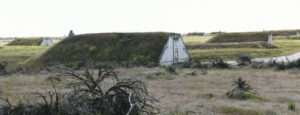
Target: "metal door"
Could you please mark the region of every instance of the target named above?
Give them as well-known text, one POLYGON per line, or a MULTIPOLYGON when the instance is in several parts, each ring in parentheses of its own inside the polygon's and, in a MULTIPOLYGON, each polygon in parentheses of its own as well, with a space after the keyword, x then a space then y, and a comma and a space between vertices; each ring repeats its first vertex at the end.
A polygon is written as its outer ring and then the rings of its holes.
POLYGON ((174 59, 173 57, 173 62, 176 63, 178 62, 178 56, 179 58, 178 49, 178 38, 173 38, 173 49, 174 47, 173 51, 174 59))

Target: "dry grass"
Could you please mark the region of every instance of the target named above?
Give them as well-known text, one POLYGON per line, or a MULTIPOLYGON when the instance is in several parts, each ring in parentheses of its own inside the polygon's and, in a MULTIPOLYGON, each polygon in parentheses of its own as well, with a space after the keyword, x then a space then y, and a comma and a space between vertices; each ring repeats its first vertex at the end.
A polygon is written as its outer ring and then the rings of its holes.
MULTIPOLYGON (((148 82, 149 89, 152 95, 161 98, 159 103, 156 104, 163 110, 163 114, 173 114, 177 111, 179 114, 188 112, 207 115, 208 114, 228 114, 230 113, 238 115, 249 115, 249 112, 255 114, 267 114, 276 112, 279 115, 284 115, 299 114, 300 96, 299 84, 300 80, 300 75, 292 74, 288 71, 275 72, 271 70, 255 70, 251 69, 231 70, 209 70, 207 75, 201 75, 201 70, 193 69, 177 69, 178 75, 173 75, 167 74, 156 76, 156 73, 165 70, 162 68, 147 68, 137 67, 128 69, 122 68, 116 69, 121 77, 126 78, 140 79, 148 82), (247 81, 264 99, 233 100, 226 98, 225 93, 233 88, 232 84, 232 80, 237 78, 241 77, 247 81), (288 105, 292 100, 296 105, 296 111, 293 112, 288 110, 288 105), (197 74, 196 76, 186 75, 195 70, 197 74), (155 79, 147 79, 148 76, 158 77, 155 79)), ((0 76, 0 86, 2 90, 1 96, 6 97, 14 101, 21 99, 23 95, 37 91, 46 91, 51 90, 50 84, 44 80, 50 75, 47 73, 39 73, 41 74, 27 75, 20 75, 0 76)), ((68 82, 63 80, 61 84, 57 87, 64 91, 69 89, 65 86, 68 82)))
MULTIPOLYGON (((159 97, 162 96, 161 101, 158 105, 167 113, 171 109, 180 107, 178 111, 180 112, 185 111, 193 111, 199 114, 229 114, 225 111, 237 112, 231 114, 244 115, 249 115, 249 112, 255 114, 270 114, 275 112, 278 114, 300 114, 297 110, 293 112, 288 111, 287 106, 290 101, 294 101, 296 104, 296 108, 300 103, 300 92, 298 83, 299 81, 300 75, 291 74, 287 71, 279 72, 275 72, 271 70, 254 70, 250 69, 244 70, 210 70, 207 75, 200 75, 200 74, 201 70, 186 69, 178 70, 179 75, 173 76, 172 80, 164 79, 160 79, 148 80, 150 91, 155 95, 159 97), (232 100, 225 97, 224 94, 229 90, 233 88, 232 84, 232 80, 237 78, 240 77, 247 80, 249 84, 253 86, 254 88, 264 99, 251 99, 242 101, 238 100, 232 100), (190 76, 186 74, 193 71, 196 71, 199 75, 195 76, 190 76), (213 94, 213 98, 210 98, 209 94, 213 94)), ((132 69, 122 69, 122 74, 128 76, 135 76, 135 78, 141 78, 148 74, 156 76, 150 72, 156 72, 160 70, 160 68, 149 69, 145 68, 136 68, 132 69), (133 73, 132 75, 128 74, 133 73)), ((169 77, 169 75, 165 75, 165 77, 169 77)))
MULTIPOLYGON (((2 91, 1 94, 0 92, 1 97, 7 97, 15 104, 20 100, 24 99, 25 94, 26 95, 29 95, 34 92, 46 92, 52 90, 53 90, 51 86, 52 84, 46 80, 50 74, 40 73, 42 74, 26 75, 17 74, 6 76, 0 76, 0 87, 2 91)), ((67 82, 66 81, 62 81, 60 85, 59 83, 57 86, 58 89, 65 89, 66 87, 67 82)))

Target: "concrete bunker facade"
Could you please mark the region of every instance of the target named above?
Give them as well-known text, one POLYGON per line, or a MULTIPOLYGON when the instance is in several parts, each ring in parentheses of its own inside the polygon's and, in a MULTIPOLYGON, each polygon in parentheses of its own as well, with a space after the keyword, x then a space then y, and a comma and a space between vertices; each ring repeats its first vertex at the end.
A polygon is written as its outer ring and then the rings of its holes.
POLYGON ((183 40, 181 35, 179 34, 169 34, 168 40, 167 41, 164 46, 162 51, 161 54, 159 62, 160 65, 171 65, 177 63, 189 62, 190 61, 190 57, 183 40))

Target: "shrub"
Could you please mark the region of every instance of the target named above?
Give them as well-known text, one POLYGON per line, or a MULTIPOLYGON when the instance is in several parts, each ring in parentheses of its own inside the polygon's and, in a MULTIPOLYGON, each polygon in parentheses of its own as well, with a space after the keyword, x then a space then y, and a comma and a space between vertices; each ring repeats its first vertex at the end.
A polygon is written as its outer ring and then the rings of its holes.
POLYGON ((250 64, 251 64, 251 57, 247 55, 243 54, 239 54, 237 57, 237 61, 239 66, 244 66, 250 64))
MULTIPOLYGON (((158 112, 158 108, 152 106, 153 103, 158 101, 149 95, 145 83, 141 81, 128 79, 119 79, 117 75, 110 66, 87 67, 83 72, 77 72, 70 68, 60 65, 56 66, 47 70, 54 72, 56 76, 63 77, 68 80, 73 81, 69 84, 74 88, 71 92, 61 93, 56 90, 54 84, 53 87, 54 91, 51 91, 44 93, 35 92, 31 100, 25 100, 26 103, 20 102, 16 105, 12 105, 8 99, 2 98, 0 100, 0 114, 3 115, 11 115, 9 114, 18 115, 73 115, 86 114, 117 115, 121 114, 124 115, 127 113, 131 115, 146 114, 154 114, 158 112)), ((48 81, 57 81, 57 78, 49 77, 48 81)))
POLYGON ((6 66, 5 65, 0 63, 0 75, 2 75, 6 74, 6 66))
POLYGON ((202 66, 200 61, 198 60, 192 60, 190 66, 190 68, 201 68, 202 66))
POLYGON ((252 89, 250 85, 246 83, 246 80, 241 79, 243 78, 238 78, 237 80, 233 80, 233 85, 237 86, 235 87, 241 89, 242 89, 242 90, 250 92, 252 89))
POLYGON ((222 58, 216 58, 212 61, 211 62, 213 68, 218 68, 223 69, 230 68, 229 64, 225 63, 222 58))
POLYGON ((269 60, 271 61, 264 63, 266 62, 256 62, 251 65, 251 67, 258 69, 265 68, 273 68, 277 70, 281 70, 294 69, 300 69, 300 59, 293 61, 281 62, 277 62, 273 60, 269 60))
POLYGON ((171 74, 176 74, 174 75, 178 74, 176 72, 176 68, 171 66, 167 67, 166 66, 166 71, 171 74))
POLYGON ((246 80, 241 79, 243 78, 238 78, 237 80, 233 80, 233 85, 237 87, 233 89, 232 90, 227 92, 226 94, 229 98, 236 99, 247 99, 246 93, 253 93, 253 95, 251 94, 247 94, 249 98, 250 97, 254 97, 256 93, 252 90, 252 88, 248 83, 247 85, 246 80))
POLYGON ((273 62, 268 62, 268 67, 273 67, 277 70, 282 70, 293 69, 297 68, 300 69, 300 59, 293 61, 282 62, 278 62, 272 61, 273 62))
POLYGON ((296 107, 295 103, 293 102, 292 102, 288 104, 288 110, 293 111, 295 111, 296 107))
POLYGON ((89 53, 94 53, 97 49, 97 47, 93 46, 92 45, 89 49, 89 53))
POLYGON ((156 76, 163 76, 169 74, 168 72, 164 71, 160 71, 156 73, 156 76))

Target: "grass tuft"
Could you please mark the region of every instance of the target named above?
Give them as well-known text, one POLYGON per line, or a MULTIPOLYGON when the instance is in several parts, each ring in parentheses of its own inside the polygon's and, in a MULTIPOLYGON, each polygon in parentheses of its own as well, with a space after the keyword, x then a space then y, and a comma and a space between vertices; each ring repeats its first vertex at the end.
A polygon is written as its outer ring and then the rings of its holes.
POLYGON ((290 102, 288 105, 288 110, 293 111, 297 110, 296 109, 296 106, 294 102, 290 102))
POLYGON ((257 110, 249 110, 237 108, 233 107, 223 106, 218 109, 220 110, 222 114, 229 115, 263 115, 264 113, 264 112, 257 110))

